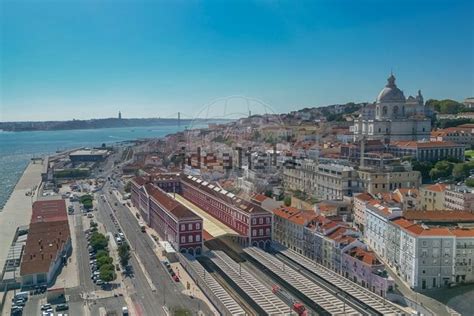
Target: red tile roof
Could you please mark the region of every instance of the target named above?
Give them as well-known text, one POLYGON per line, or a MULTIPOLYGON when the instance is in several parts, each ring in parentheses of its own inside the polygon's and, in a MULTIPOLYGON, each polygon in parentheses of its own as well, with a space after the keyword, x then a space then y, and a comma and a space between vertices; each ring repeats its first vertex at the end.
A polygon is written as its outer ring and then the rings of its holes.
POLYGON ((62 221, 67 221, 67 214, 65 201, 62 198, 57 200, 43 200, 37 201, 33 203, 32 210, 31 223, 41 222, 62 221))
POLYGON ((25 248, 20 267, 20 275, 26 275, 40 273, 48 273, 53 261, 57 259, 58 254, 62 251, 65 245, 70 240, 70 233, 66 208, 65 201, 61 199, 59 200, 52 200, 38 201, 34 202, 32 207, 33 211, 25 248))
POLYGON ((446 190, 447 186, 447 184, 443 184, 439 183, 437 184, 429 185, 424 188, 425 190, 437 192, 444 192, 446 190))
POLYGON ((453 211, 449 210, 435 211, 415 211, 409 210, 411 211, 405 211, 403 215, 406 219, 410 220, 414 220, 426 222, 455 222, 453 223, 462 222, 474 222, 474 214, 466 211, 453 211))
POLYGON ((266 200, 267 198, 268 200, 268 197, 262 194, 257 194, 253 196, 252 199, 261 203, 262 202, 266 200))
POLYGON ((162 206, 169 212, 174 215, 177 219, 192 218, 200 218, 200 217, 183 205, 171 197, 165 192, 161 189, 150 183, 144 185, 146 190, 150 196, 150 198, 154 200, 162 206))
POLYGON ((381 265, 381 263, 377 258, 374 252, 372 251, 368 251, 362 248, 358 247, 354 247, 348 251, 348 255, 349 255, 363 262, 368 265, 381 265))

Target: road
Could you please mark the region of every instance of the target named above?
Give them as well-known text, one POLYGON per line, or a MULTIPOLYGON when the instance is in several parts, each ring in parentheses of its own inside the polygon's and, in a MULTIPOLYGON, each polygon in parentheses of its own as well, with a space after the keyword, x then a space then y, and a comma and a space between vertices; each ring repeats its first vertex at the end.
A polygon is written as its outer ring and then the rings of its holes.
MULTIPOLYGON (((146 315, 165 315, 161 307, 162 306, 157 306, 156 302, 159 302, 158 294, 153 292, 138 262, 133 255, 129 263, 132 267, 133 275, 128 279, 127 277, 126 282, 129 281, 132 288, 129 291, 131 297, 135 304, 135 309, 142 312, 146 315)), ((118 227, 113 221, 111 216, 112 214, 110 207, 103 199, 102 193, 98 198, 98 212, 94 213, 98 216, 98 221, 105 225, 107 231, 113 234, 118 233, 118 227)))
POLYGON ((141 232, 140 227, 136 218, 127 208, 120 203, 114 195, 109 193, 110 187, 107 183, 102 191, 107 201, 101 201, 101 213, 107 214, 112 212, 112 208, 116 210, 114 213, 133 251, 139 258, 148 273, 155 288, 157 288, 160 300, 154 299, 154 305, 158 302, 169 307, 182 307, 196 312, 200 310, 206 315, 212 314, 207 305, 197 298, 192 299, 180 292, 185 289, 182 284, 174 282, 157 257, 154 252, 155 245, 148 235, 141 232))

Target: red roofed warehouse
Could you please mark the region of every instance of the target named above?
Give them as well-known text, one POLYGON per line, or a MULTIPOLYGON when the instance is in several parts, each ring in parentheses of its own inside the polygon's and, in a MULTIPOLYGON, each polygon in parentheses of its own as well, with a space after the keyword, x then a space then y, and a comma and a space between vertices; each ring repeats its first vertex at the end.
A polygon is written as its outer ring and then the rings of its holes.
POLYGON ((65 202, 61 199, 55 200, 37 201, 33 203, 33 208, 31 221, 25 249, 22 259, 20 272, 23 286, 29 286, 41 284, 51 284, 64 262, 71 253, 72 249, 70 234, 65 202))

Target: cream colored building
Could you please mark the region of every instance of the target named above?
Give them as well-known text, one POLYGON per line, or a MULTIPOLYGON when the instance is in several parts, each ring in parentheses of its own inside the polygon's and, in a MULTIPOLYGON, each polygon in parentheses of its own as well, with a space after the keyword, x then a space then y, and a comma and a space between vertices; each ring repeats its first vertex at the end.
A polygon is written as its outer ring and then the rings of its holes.
POLYGON ((357 172, 351 167, 333 163, 321 163, 315 160, 307 159, 297 160, 292 164, 286 166, 284 170, 284 185, 286 190, 301 191, 306 193, 310 196, 320 199, 337 200, 342 200, 344 196, 351 196, 355 193, 361 190, 359 184, 357 172))
POLYGON ((421 184, 421 173, 418 171, 413 171, 408 168, 398 167, 400 168, 384 169, 376 169, 362 168, 357 171, 362 184, 363 190, 371 194, 390 192, 400 188, 413 188, 417 189, 421 184))
POLYGON ((432 185, 428 185, 420 187, 420 201, 422 210, 445 210, 444 203, 444 195, 447 185, 443 184, 434 184, 432 185))

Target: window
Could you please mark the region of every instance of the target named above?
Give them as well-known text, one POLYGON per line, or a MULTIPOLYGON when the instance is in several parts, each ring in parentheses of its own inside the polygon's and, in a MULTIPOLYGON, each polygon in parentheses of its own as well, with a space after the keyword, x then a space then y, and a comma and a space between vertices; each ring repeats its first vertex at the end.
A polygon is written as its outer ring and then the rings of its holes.
POLYGON ((181 243, 185 243, 186 241, 185 236, 181 236, 181 243))
POLYGON ((194 236, 190 235, 188 237, 188 242, 193 242, 193 237, 194 236))
POLYGON ((263 218, 259 218, 259 224, 263 224, 263 218))
POLYGON ((196 239, 195 237, 196 242, 199 242, 200 240, 200 235, 196 235, 196 239))
POLYGON ((256 218, 253 218, 252 220, 252 224, 255 225, 256 223, 256 218))
POLYGON ((259 236, 263 236, 263 230, 261 227, 259 230, 259 236))
POLYGON ((192 230, 192 226, 194 226, 190 223, 189 225, 188 223, 188 230, 192 230))
POLYGON ((185 229, 185 225, 183 224, 181 224, 181 231, 184 231, 185 229))
POLYGON ((266 228, 266 234, 267 236, 270 235, 270 228, 266 228))
POLYGON ((266 219, 266 223, 269 224, 270 224, 270 220, 271 221, 270 217, 267 217, 266 219))
POLYGON ((199 230, 200 228, 200 223, 196 223, 196 229, 199 230))
POLYGON ((256 231, 257 233, 256 229, 253 229, 252 232, 252 236, 256 237, 254 236, 256 236, 256 231))

